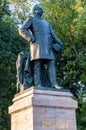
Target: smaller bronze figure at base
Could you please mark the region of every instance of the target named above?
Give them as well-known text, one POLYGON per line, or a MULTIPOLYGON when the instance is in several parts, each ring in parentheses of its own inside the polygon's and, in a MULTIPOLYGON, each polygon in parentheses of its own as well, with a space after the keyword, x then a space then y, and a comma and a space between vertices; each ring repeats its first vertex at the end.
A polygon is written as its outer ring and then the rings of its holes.
MULTIPOLYGON (((62 89, 61 88, 56 81, 56 74, 55 63, 55 59, 53 51, 54 48, 57 51, 61 50, 63 44, 55 34, 51 26, 46 20, 42 19, 43 10, 40 6, 36 4, 33 8, 33 11, 34 17, 31 17, 27 20, 19 31, 19 34, 29 42, 30 42, 30 61, 33 65, 33 75, 34 85, 38 87, 39 87, 43 86, 42 81, 45 78, 41 79, 41 78, 42 72, 43 67, 45 70, 47 69, 47 73, 49 77, 50 85, 58 89, 62 89), (48 66, 46 67, 43 66, 48 66)), ((45 77, 45 75, 42 76, 43 77, 45 77)))

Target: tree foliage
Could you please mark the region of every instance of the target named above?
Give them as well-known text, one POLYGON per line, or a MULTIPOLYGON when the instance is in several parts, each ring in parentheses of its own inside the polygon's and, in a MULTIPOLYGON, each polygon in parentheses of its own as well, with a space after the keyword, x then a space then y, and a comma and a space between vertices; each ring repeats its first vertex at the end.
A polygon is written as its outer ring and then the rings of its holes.
POLYGON ((19 37, 18 32, 18 28, 14 21, 15 20, 11 18, 11 13, 8 7, 9 7, 9 4, 5 1, 7 0, 1 0, 0 3, 0 130, 10 130, 10 116, 8 114, 8 107, 11 103, 13 97, 16 91, 16 69, 15 65, 18 53, 25 50, 26 46, 27 46, 25 42, 22 38, 19 37))
POLYGON ((44 18, 45 18, 50 22, 54 29, 58 37, 63 41, 64 45, 63 51, 61 55, 56 55, 57 71, 57 78, 61 86, 65 87, 63 88, 67 88, 71 91, 78 101, 79 105, 79 107, 77 110, 77 116, 78 130, 85 130, 86 128, 86 111, 85 113, 86 105, 86 63, 86 21, 86 16, 85 18, 86 12, 86 1, 84 0, 46 0, 48 1, 43 0, 41 3, 42 6, 44 10, 44 18))
MULTIPOLYGON (((18 0, 20 1, 16 0, 11 0, 10 5, 12 13, 12 17, 15 18, 16 24, 20 24, 19 25, 23 24, 26 19, 31 15, 32 15, 32 14, 31 10, 33 5, 35 4, 35 0, 32 1, 32 0, 27 1, 29 0, 18 0)), ((38 3, 37 1, 36 3, 38 3)))

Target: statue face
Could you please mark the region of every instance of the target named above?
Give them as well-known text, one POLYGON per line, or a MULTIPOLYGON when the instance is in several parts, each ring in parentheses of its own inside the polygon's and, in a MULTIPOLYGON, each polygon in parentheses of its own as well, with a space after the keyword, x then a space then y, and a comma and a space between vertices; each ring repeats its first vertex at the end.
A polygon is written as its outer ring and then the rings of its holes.
POLYGON ((33 14, 36 15, 40 15, 40 17, 43 13, 43 9, 38 5, 35 5, 33 9, 33 14))

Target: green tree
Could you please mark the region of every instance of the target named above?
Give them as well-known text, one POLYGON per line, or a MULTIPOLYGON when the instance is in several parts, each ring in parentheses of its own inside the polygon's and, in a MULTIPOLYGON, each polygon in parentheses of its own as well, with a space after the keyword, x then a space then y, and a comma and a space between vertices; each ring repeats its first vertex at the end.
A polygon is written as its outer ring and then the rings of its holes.
MULTIPOLYGON (((35 2, 31 0, 27 1, 29 0, 18 0, 20 1, 16 0, 11 0, 10 3, 10 7, 12 8, 13 6, 13 9, 11 9, 12 13, 12 17, 16 19, 15 20, 16 24, 21 24, 19 25, 23 24, 26 19, 31 15, 33 15, 31 10, 33 5, 35 4, 35 2)), ((37 2, 36 1, 36 3, 37 3, 37 2)))
POLYGON ((16 91, 16 69, 15 65, 18 53, 25 50, 26 51, 27 44, 26 43, 23 39, 19 37, 18 32, 18 27, 15 23, 14 19, 11 18, 11 13, 8 7, 9 7, 9 5, 6 0, 1 0, 0 3, 0 130, 10 130, 10 116, 8 114, 8 106, 11 105, 12 99, 16 91))
POLYGON ((27 2, 15 2, 17 3, 14 2, 10 3, 10 6, 13 6, 12 15, 13 18, 16 18, 14 19, 17 25, 18 23, 19 25, 23 24, 27 17, 29 16, 30 12, 29 11, 31 7, 31 6, 32 5, 27 2))
POLYGON ((54 29, 58 37, 63 41, 64 45, 63 51, 61 55, 56 55, 57 73, 57 80, 59 81, 60 85, 66 88, 70 89, 70 90, 78 101, 79 105, 79 107, 77 111, 77 118, 78 126, 78 130, 86 130, 86 115, 85 111, 86 107, 86 99, 85 101, 86 95, 86 53, 86 32, 85 34, 86 28, 86 16, 85 18, 86 12, 86 2, 85 0, 81 1, 83 0, 47 0, 48 1, 43 0, 41 3, 42 6, 44 10, 44 18, 45 18, 50 22, 54 29))

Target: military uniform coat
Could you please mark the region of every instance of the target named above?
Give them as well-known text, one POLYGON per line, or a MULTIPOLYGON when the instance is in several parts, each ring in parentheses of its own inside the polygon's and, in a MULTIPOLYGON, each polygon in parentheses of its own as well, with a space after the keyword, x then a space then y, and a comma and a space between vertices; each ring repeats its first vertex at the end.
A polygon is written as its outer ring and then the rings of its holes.
POLYGON ((60 42, 60 41, 53 31, 53 30, 48 22, 44 20, 41 18, 34 17, 30 17, 24 24, 20 30, 20 35, 26 39, 26 40, 30 41, 30 46, 31 60, 42 59, 54 59, 54 56, 52 46, 53 43, 60 42), (34 40, 35 38, 35 42, 33 43, 31 42, 33 38, 34 40))

